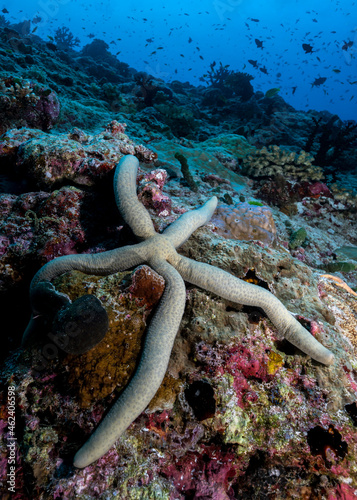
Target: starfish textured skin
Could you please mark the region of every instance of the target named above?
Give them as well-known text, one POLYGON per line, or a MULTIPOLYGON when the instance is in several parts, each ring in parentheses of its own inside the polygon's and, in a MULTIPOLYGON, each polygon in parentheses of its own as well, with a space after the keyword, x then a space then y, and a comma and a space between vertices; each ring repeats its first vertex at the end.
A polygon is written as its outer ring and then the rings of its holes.
MULTIPOLYGON (((165 290, 148 328, 142 356, 135 374, 126 388, 95 431, 74 457, 74 465, 79 468, 84 468, 104 455, 127 428, 147 406, 159 388, 166 372, 175 338, 184 312, 186 293, 184 281, 191 283, 231 301, 246 305, 262 308, 280 333, 290 342, 302 351, 323 364, 330 365, 334 362, 334 355, 322 345, 304 328, 272 293, 256 285, 248 283, 214 266, 192 260, 178 254, 175 249, 185 242, 196 229, 209 221, 216 207, 218 200, 214 196, 198 209, 186 212, 160 234, 156 233, 150 215, 137 198, 136 189, 136 178, 139 163, 135 156, 127 155, 121 159, 116 169, 114 179, 114 188, 117 205, 124 219, 129 225, 140 243, 96 254, 70 255, 57 258, 43 266, 34 277, 31 283, 30 294, 32 301, 32 316, 23 338, 23 343, 27 342, 32 332, 37 315, 41 315, 41 306, 35 292, 39 284, 48 283, 55 277, 72 270, 78 270, 88 274, 103 275, 113 274, 146 263, 165 279, 165 290)), ((61 295, 53 289, 49 293, 61 295)))

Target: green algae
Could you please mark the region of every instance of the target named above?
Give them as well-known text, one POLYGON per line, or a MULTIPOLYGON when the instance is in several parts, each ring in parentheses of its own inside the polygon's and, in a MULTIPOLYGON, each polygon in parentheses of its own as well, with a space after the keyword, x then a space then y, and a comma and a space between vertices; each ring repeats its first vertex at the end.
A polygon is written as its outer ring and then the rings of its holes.
POLYGON ((302 227, 297 230, 293 232, 291 236, 289 241, 289 245, 290 249, 295 249, 300 246, 306 241, 307 237, 307 233, 305 228, 302 227))
POLYGON ((345 272, 349 272, 354 271, 357 267, 357 263, 350 262, 346 261, 336 261, 338 262, 333 262, 326 265, 326 270, 330 272, 340 272, 338 271, 345 272))

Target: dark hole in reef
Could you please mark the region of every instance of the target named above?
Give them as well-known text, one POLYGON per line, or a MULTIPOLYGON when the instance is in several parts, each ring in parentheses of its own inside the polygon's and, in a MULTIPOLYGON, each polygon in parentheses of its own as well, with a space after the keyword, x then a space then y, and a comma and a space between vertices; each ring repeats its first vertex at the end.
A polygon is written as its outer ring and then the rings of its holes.
POLYGON ((249 269, 245 276, 242 279, 247 282, 250 283, 257 285, 268 290, 269 290, 268 284, 264 281, 257 277, 254 269, 249 269))
POLYGON ((316 426, 308 431, 307 440, 310 450, 313 455, 321 455, 325 462, 327 467, 332 466, 327 457, 327 453, 329 449, 333 451, 336 457, 342 460, 345 456, 348 450, 348 446, 346 442, 342 440, 342 437, 339 431, 331 424, 327 430, 320 426, 316 426))
POLYGON ((258 324, 261 319, 265 317, 267 317, 263 310, 261 308, 257 307, 238 305, 235 307, 231 305, 227 305, 226 308, 226 312, 242 312, 247 314, 249 318, 249 321, 252 323, 258 324))
POLYGON ((262 468, 265 464, 267 456, 267 453, 262 450, 257 450, 255 454, 250 458, 248 466, 246 470, 246 474, 250 475, 257 471, 258 469, 262 468))
POLYGON ((188 403, 191 407, 197 420, 201 421, 214 416, 216 409, 216 404, 214 396, 214 390, 208 382, 204 381, 194 381, 189 387, 185 389, 185 396, 188 403))
POLYGON ((246 306, 244 306, 243 311, 244 312, 248 314, 248 319, 250 323, 257 324, 261 321, 262 318, 267 317, 263 310, 261 308, 246 306))
POLYGON ((348 414, 352 420, 354 426, 357 426, 357 407, 356 402, 353 403, 345 405, 345 409, 348 414))
POLYGON ((275 343, 276 348, 280 351, 287 355, 294 355, 296 352, 296 347, 285 339, 281 339, 283 340, 277 340, 275 343))

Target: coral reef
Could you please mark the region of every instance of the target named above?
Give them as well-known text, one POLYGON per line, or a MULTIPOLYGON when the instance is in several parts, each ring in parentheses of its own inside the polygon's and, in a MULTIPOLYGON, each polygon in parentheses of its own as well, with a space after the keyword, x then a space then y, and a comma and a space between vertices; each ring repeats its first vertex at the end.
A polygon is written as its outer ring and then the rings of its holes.
POLYGON ((140 266, 131 275, 127 273, 100 279, 86 276, 77 272, 70 277, 58 278, 57 283, 63 292, 69 294, 73 301, 90 290, 91 296, 99 297, 108 315, 110 328, 104 339, 94 348, 80 356, 68 356, 64 361, 68 367, 70 375, 69 382, 82 407, 88 407, 98 400, 107 396, 115 390, 119 391, 125 387, 135 370, 137 358, 141 348, 141 341, 146 325, 146 320, 152 309, 158 302, 163 292, 164 286, 164 279, 147 266, 140 266), (116 298, 112 298, 112 290, 116 290, 116 298))
MULTIPOLYGON (((250 82, 254 77, 246 73, 237 71, 229 70, 229 65, 224 65, 220 62, 218 68, 215 61, 210 64, 210 68, 207 72, 207 74, 203 76, 202 80, 210 84, 211 89, 218 89, 221 91, 223 98, 221 101, 222 105, 225 98, 235 96, 239 97, 244 102, 249 100, 254 95, 254 89, 250 82)), ((202 104, 206 105, 212 102, 212 93, 206 93, 202 104)))
POLYGON ((216 230, 217 234, 221 235, 227 238, 250 241, 258 240, 268 245, 272 245, 275 241, 277 237, 277 231, 271 211, 268 206, 256 206, 246 202, 242 202, 232 207, 218 207, 217 214, 212 221, 217 226, 216 230))
POLYGON ((317 181, 323 179, 323 173, 320 167, 312 165, 313 157, 306 152, 302 151, 298 154, 294 152, 289 152, 275 145, 267 148, 265 147, 249 155, 242 160, 242 168, 244 173, 257 178, 262 177, 274 176, 280 174, 287 178, 302 181, 317 181))
MULTIPOLYGON (((347 151, 357 145, 357 124, 351 121, 347 121, 339 126, 340 122, 338 115, 333 115, 327 122, 323 123, 321 116, 317 119, 313 117, 312 120, 314 124, 309 135, 304 149, 308 152, 314 148, 314 143, 317 142, 319 146, 315 146, 316 153, 315 158, 316 163, 322 167, 334 165, 341 155, 346 155, 347 151)), ((343 164, 338 163, 341 167, 343 164)))
POLYGON ((72 49, 80 44, 80 41, 78 37, 74 37, 73 33, 70 31, 68 27, 63 26, 56 29, 54 39, 58 48, 64 50, 72 49))
POLYGON ((32 133, 34 137, 29 139, 28 132, 22 136, 18 133, 10 131, 0 137, 0 150, 4 158, 8 152, 16 153, 15 159, 18 175, 28 179, 35 186, 43 189, 59 185, 69 181, 73 182, 78 185, 91 185, 112 170, 121 157, 126 154, 134 154, 144 161, 153 161, 158 155, 142 145, 137 145, 124 133, 126 125, 113 120, 103 131, 93 136, 87 136, 77 129, 68 134, 54 135, 32 133))
POLYGON ((24 126, 36 128, 46 131, 52 128, 58 119, 60 108, 59 100, 55 92, 47 87, 32 82, 21 78, 13 77, 2 77, 0 80, 0 134, 2 134, 8 129, 12 127, 19 127, 24 126))
MULTIPOLYGON (((276 80, 270 85, 281 88, 280 94, 266 97, 268 87, 254 92, 251 77, 218 63, 210 67, 200 87, 176 80, 164 84, 164 67, 151 67, 146 78, 120 59, 119 47, 94 38, 84 47, 59 47, 55 39, 42 39, 32 21, 13 22, 13 13, 0 15, 0 270, 0 308, 3 321, 1 366, 0 495, 9 495, 6 486, 9 452, 16 462, 16 498, 108 499, 269 498, 351 499, 357 494, 357 422, 356 307, 357 277, 356 260, 357 154, 354 123, 344 122, 327 111, 296 110, 284 100, 285 90, 276 80), (67 254, 94 254, 134 243, 133 234, 115 209, 114 195, 109 195, 112 171, 120 155, 134 151, 140 161, 138 194, 160 233, 180 215, 216 195, 227 216, 244 201, 255 200, 271 210, 276 228, 276 243, 230 239, 218 234, 215 220, 196 231, 180 250, 184 256, 222 268, 237 277, 271 290, 313 335, 336 354, 336 365, 325 369, 280 338, 277 331, 259 309, 233 303, 192 285, 186 288, 186 307, 164 380, 151 403, 100 461, 80 471, 73 468, 73 455, 101 421, 134 371, 148 324, 163 287, 162 279, 146 266, 105 278, 69 273, 56 280, 56 288, 74 301, 82 296, 103 302, 110 329, 99 345, 82 354, 69 354, 51 341, 52 323, 45 328, 32 348, 20 351, 19 344, 29 316, 28 289, 31 278, 44 263, 67 254), (9 449, 11 426, 5 397, 10 386, 15 393, 16 443, 9 449), (185 183, 176 153, 182 154, 199 189, 193 193, 185 183), (302 227, 308 237, 295 239, 302 227), (74 166, 85 165, 83 176, 74 166), (302 165, 295 163, 303 150, 302 165)), ((266 68, 258 61, 258 73, 266 68)), ((63 35, 72 33, 64 26, 63 35)))

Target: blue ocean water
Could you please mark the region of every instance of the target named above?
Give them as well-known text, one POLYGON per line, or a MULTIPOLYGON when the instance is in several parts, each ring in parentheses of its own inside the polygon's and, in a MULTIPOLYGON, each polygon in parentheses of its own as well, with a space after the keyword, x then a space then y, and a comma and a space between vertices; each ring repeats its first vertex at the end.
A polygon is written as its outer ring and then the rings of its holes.
POLYGON ((280 95, 290 104, 299 110, 315 109, 319 111, 326 110, 338 114, 342 120, 357 119, 357 6, 355 1, 279 0, 223 0, 167 2, 161 0, 120 2, 113 0, 86 2, 75 0, 40 0, 33 2, 22 0, 0 4, 6 19, 12 23, 31 19, 31 31, 50 41, 58 28, 67 27, 79 41, 78 50, 95 38, 103 40, 109 45, 109 50, 121 61, 140 71, 144 71, 167 82, 177 80, 199 85, 213 62, 228 65, 231 70, 249 73, 254 77, 252 83, 255 91, 266 91, 272 88, 279 88, 280 95))

